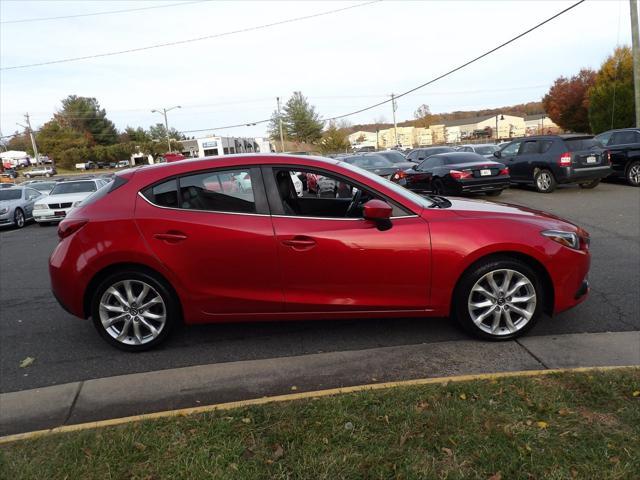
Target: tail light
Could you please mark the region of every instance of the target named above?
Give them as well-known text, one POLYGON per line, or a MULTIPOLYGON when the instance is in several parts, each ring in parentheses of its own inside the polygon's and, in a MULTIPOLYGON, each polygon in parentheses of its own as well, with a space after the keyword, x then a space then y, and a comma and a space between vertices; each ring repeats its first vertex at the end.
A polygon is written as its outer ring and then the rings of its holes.
POLYGON ((65 219, 59 224, 57 233, 60 240, 61 240, 71 235, 81 229, 84 225, 88 223, 88 220, 75 220, 65 219))
POLYGON ((572 157, 570 153, 569 152, 565 152, 560 156, 559 161, 559 165, 563 167, 567 167, 571 165, 572 157))
POLYGON ((472 177, 472 173, 468 171, 464 171, 452 170, 449 173, 452 178, 457 179, 463 179, 470 178, 472 177))
POLYGON ((403 171, 399 170, 392 175, 392 180, 399 180, 407 177, 407 174, 403 171))
POLYGON ((509 169, 510 168, 506 167, 500 170, 498 175, 509 175, 509 169))

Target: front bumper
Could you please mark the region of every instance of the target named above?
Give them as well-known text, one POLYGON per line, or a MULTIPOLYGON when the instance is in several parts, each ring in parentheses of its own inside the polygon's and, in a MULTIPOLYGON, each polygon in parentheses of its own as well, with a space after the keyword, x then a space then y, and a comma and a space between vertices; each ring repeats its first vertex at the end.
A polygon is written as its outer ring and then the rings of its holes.
POLYGON ((59 209, 53 210, 49 209, 33 210, 33 217, 36 222, 58 222, 64 220, 71 210, 71 208, 67 208, 65 209, 59 209), (57 213, 58 212, 63 212, 64 215, 57 213))
POLYGON ((3 214, 0 215, 0 226, 14 225, 14 219, 12 211, 7 213, 3 214))

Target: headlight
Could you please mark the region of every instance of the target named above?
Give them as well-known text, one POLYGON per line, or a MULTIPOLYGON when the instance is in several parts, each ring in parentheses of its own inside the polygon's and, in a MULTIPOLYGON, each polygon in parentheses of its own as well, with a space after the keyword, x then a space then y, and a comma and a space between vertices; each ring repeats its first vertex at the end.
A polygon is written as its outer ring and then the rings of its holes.
POLYGON ((75 201, 74 203, 73 201, 72 208, 80 207, 79 206, 81 205, 81 201, 75 201))
POLYGON ((579 237, 576 233, 572 232, 568 232, 557 230, 548 230, 540 233, 545 236, 563 245, 573 249, 580 250, 580 241, 579 237))
POLYGON ((8 213, 8 208, 0 208, 0 215, 2 215, 8 213))
POLYGON ((44 204, 35 204, 34 206, 34 210, 42 210, 47 209, 47 206, 44 204))

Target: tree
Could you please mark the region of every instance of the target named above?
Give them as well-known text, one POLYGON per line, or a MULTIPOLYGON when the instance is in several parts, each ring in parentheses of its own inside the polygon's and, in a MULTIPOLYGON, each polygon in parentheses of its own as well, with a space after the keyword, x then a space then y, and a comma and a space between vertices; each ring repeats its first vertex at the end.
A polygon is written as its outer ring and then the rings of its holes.
POLYGON ((5 144, 5 145, 8 150, 25 151, 30 155, 34 154, 29 136, 25 133, 20 133, 16 130, 13 135, 5 144))
POLYGON ((611 129, 618 128, 632 127, 635 122, 635 105, 633 81, 633 61, 631 49, 627 46, 616 48, 613 54, 605 60, 596 76, 595 81, 589 92, 589 120, 592 131, 596 133, 611 129))
POLYGON ((558 78, 543 99, 543 105, 545 110, 549 116, 557 125, 566 130, 577 132, 590 132, 589 117, 589 102, 588 91, 594 84, 596 73, 590 69, 582 69, 580 72, 569 79, 562 77, 558 78))
POLYGON ((346 130, 337 126, 335 122, 330 122, 329 126, 324 133, 320 142, 320 149, 322 153, 330 153, 345 152, 350 146, 347 136, 346 130))
MULTIPOLYGON (((167 137, 167 129, 163 123, 157 123, 154 125, 149 127, 148 133, 148 137, 152 140, 159 141, 166 141, 167 137)), ((170 127, 169 130, 169 138, 176 140, 186 139, 186 137, 174 128, 170 127)))
POLYGON ((69 127, 63 127, 55 120, 50 120, 41 127, 36 135, 36 139, 39 151, 57 160, 58 156, 64 151, 73 148, 89 147, 89 141, 85 135, 69 127))
POLYGON ((127 126, 124 132, 120 138, 121 143, 134 142, 146 142, 151 141, 151 137, 149 135, 142 127, 132 128, 134 127, 127 126))
POLYGON ((323 123, 314 108, 300 92, 295 92, 283 107, 283 127, 286 131, 288 138, 298 142, 315 143, 322 137, 323 123))
POLYGON ((84 135, 90 144, 108 145, 117 143, 118 139, 118 133, 116 128, 112 121, 106 118, 106 111, 100 108, 98 101, 94 98, 75 96, 77 95, 71 95, 62 101, 62 109, 54 114, 54 118, 61 127, 69 128, 84 135))
POLYGON ((432 116, 429 106, 423 103, 414 113, 414 118, 418 121, 414 122, 416 127, 420 127, 427 128, 431 124, 431 120, 432 116))

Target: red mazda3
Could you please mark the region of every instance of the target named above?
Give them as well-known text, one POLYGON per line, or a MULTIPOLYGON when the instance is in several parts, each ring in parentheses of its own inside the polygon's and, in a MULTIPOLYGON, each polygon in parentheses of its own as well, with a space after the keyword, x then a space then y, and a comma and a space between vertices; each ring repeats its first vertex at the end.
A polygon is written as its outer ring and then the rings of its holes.
POLYGON ((279 155, 237 155, 220 158, 189 160, 131 169, 115 176, 114 180, 87 199, 59 225, 60 242, 49 259, 53 292, 63 307, 78 317, 91 318, 101 336, 114 346, 131 351, 147 350, 163 341, 179 321, 187 324, 267 320, 452 316, 470 333, 488 340, 508 340, 528 331, 543 313, 554 314, 581 303, 588 293, 589 237, 583 229, 549 214, 509 205, 434 196, 420 196, 374 174, 337 160, 279 155), (291 173, 324 176, 343 188, 334 195, 296 194, 291 173))

